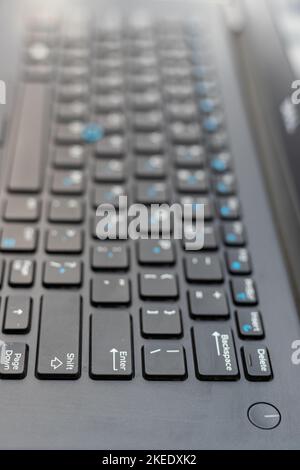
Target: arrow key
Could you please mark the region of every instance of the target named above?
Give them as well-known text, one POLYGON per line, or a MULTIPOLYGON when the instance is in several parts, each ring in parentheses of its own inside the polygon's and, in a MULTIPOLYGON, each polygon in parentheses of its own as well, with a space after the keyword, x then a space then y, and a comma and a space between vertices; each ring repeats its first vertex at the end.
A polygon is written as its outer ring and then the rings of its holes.
POLYGON ((30 327, 31 313, 32 301, 30 297, 24 296, 9 296, 7 299, 5 309, 5 316, 3 326, 3 333, 27 333, 30 327))

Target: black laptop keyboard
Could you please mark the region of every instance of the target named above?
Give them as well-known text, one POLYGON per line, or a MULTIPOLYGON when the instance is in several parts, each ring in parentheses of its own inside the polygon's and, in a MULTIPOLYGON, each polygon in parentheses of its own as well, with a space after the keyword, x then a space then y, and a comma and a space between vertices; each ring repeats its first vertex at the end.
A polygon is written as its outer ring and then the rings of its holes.
POLYGON ((258 286, 254 282, 255 269, 252 265, 224 114, 208 35, 199 25, 161 22, 140 28, 125 24, 117 28, 65 28, 53 23, 30 23, 25 35, 21 71, 22 77, 7 149, 11 163, 2 195, 2 222, 0 244, 0 264, 2 332, 0 375, 2 379, 21 378, 34 373, 37 379, 80 379, 83 375, 102 380, 114 379, 183 380, 193 376, 201 380, 270 380, 273 375, 258 299, 258 286), (205 224, 204 247, 198 251, 185 251, 185 240, 166 239, 118 240, 98 240, 96 233, 96 207, 102 203, 117 204, 119 195, 127 195, 130 203, 205 203, 205 224), (82 343, 88 344, 89 357, 83 357, 82 343), (34 364, 34 370, 27 368, 29 358, 34 364))

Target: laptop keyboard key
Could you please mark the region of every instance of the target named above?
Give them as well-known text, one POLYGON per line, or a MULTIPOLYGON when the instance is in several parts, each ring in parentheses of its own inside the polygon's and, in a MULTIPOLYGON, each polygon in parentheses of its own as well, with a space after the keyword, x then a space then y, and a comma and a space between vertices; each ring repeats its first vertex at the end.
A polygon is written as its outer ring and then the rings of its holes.
POLYGON ((191 255, 187 255, 185 259, 185 265, 186 277, 188 281, 195 282, 223 282, 223 274, 221 265, 219 257, 217 255, 201 254, 193 254, 191 255))
POLYGON ((13 342, 8 342, 0 341, 0 353, 1 357, 0 368, 0 379, 21 379, 25 377, 27 372, 28 351, 28 347, 25 343, 13 342))
POLYGON ((26 296, 9 296, 6 301, 5 310, 5 314, 3 326, 3 333, 28 333, 30 326, 31 314, 32 302, 31 298, 26 296))
POLYGON ((271 380, 273 376, 272 371, 270 359, 268 349, 263 345, 254 345, 252 344, 243 346, 242 350, 243 362, 246 378, 250 381, 264 381, 271 380))
POLYGON ((238 330, 239 334, 242 339, 259 339, 264 337, 264 330, 261 315, 258 310, 246 309, 240 309, 236 311, 236 317, 238 330))
POLYGON ((140 274, 139 280, 140 282, 140 293, 141 297, 147 299, 147 298, 152 299, 177 298, 179 293, 178 290, 177 278, 175 274, 166 272, 164 273, 159 273, 149 272, 147 273, 140 274))
POLYGON ((35 261, 30 259, 14 259, 11 263, 10 267, 9 280, 9 284, 13 287, 30 287, 33 285, 35 272, 35 261))
POLYGON ((153 346, 148 345, 144 346, 142 351, 143 359, 143 363, 144 377, 149 380, 184 380, 187 375, 186 369, 185 352, 183 347, 172 343, 167 346, 151 345, 153 346))
POLYGON ((81 330, 82 312, 81 299, 79 295, 72 293, 57 293, 45 294, 42 299, 39 329, 39 335, 37 356, 36 363, 36 373, 39 378, 44 379, 76 379, 80 376, 81 364, 80 352, 81 350, 81 330))
POLYGON ((69 259, 58 259, 45 262, 44 267, 43 282, 46 287, 58 287, 79 286, 82 282, 82 269, 81 262, 75 260, 69 259))
POLYGON ((92 250, 92 268, 95 270, 109 270, 128 269, 129 263, 128 248, 123 244, 118 244, 113 242, 111 243, 105 243, 97 244, 92 250))
POLYGON ((5 206, 4 217, 5 221, 16 222, 34 222, 38 221, 40 214, 40 204, 38 200, 32 197, 10 197, 7 201, 5 206))
POLYGON ((200 287, 189 289, 188 294, 190 310, 190 314, 192 318, 229 317, 229 310, 228 301, 224 289, 219 288, 215 287, 200 287))
POLYGON ((0 245, 0 251, 7 252, 33 252, 37 249, 38 235, 37 231, 35 228, 28 226, 13 225, 9 225, 2 229, 0 245))
POLYGON ((127 312, 118 310, 112 310, 110 311, 101 311, 91 315, 91 326, 90 365, 90 376, 94 379, 105 379, 128 380, 133 378, 133 357, 132 352, 133 348, 132 341, 132 331, 130 315, 127 312))
POLYGON ((192 333, 193 340, 196 375, 201 380, 237 380, 239 377, 239 370, 236 355, 234 340, 232 332, 226 323, 204 323, 193 328, 192 333))
POLYGON ((100 274, 92 279, 91 290, 91 300, 92 304, 99 305, 108 305, 129 304, 131 300, 131 296, 130 281, 126 278, 115 275, 100 275, 100 274))
POLYGON ((152 304, 147 306, 143 306, 141 310, 141 327, 143 336, 151 338, 165 338, 180 337, 182 334, 182 327, 181 314, 179 308, 173 305, 164 305, 164 306, 152 304))
POLYGON ((256 287, 254 281, 250 278, 242 278, 238 279, 231 279, 231 286, 232 294, 234 302, 238 305, 256 305, 258 301, 256 287))

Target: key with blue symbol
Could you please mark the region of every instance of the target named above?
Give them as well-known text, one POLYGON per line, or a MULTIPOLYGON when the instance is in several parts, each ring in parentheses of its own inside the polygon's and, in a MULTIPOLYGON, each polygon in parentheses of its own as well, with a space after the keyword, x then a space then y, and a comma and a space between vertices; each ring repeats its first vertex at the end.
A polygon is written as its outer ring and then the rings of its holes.
POLYGON ((0 251, 7 252, 34 252, 37 247, 38 234, 36 229, 30 226, 15 225, 11 224, 3 228, 1 233, 0 244, 0 251))
POLYGON ((179 145, 175 146, 174 150, 176 158, 176 164, 178 167, 191 168, 201 168, 204 164, 206 159, 205 150, 203 146, 199 145, 179 145))
POLYGON ((231 286, 233 301, 238 305, 256 305, 258 301, 257 292, 255 284, 252 278, 240 278, 231 280, 231 286))
POLYGON ((244 246, 246 243, 246 236, 245 229, 243 223, 239 221, 234 221, 236 222, 228 222, 224 223, 222 228, 223 236, 224 243, 228 246, 244 246))
POLYGON ((226 220, 234 220, 239 218, 241 214, 240 204, 238 199, 235 197, 229 197, 227 198, 220 198, 217 205, 218 205, 218 212, 221 219, 226 220))
POLYGON ((70 170, 72 171, 65 170, 60 171, 56 171, 53 173, 52 184, 52 194, 82 194, 84 190, 85 186, 84 176, 82 172, 78 170, 70 170))
POLYGON ((218 174, 221 174, 226 172, 230 170, 232 166, 232 158, 230 154, 226 152, 223 152, 213 156, 210 161, 210 166, 213 171, 218 174))
POLYGON ((45 262, 44 269, 43 280, 44 286, 48 287, 79 286, 82 281, 82 267, 81 262, 71 259, 64 258, 66 259, 58 259, 52 260, 45 262))
POLYGON ((216 177, 214 183, 215 190, 218 196, 227 196, 235 194, 236 190, 236 181, 235 176, 231 173, 227 173, 216 177))
POLYGON ((239 334, 242 339, 259 339, 264 337, 264 331, 261 314, 258 310, 254 309, 244 308, 246 309, 240 309, 236 311, 236 318, 239 334))
POLYGON ((231 249, 226 252, 226 258, 228 271, 232 274, 251 274, 251 263, 250 256, 247 250, 243 248, 239 249, 231 249))
POLYGON ((181 169, 177 171, 177 190, 180 192, 208 192, 208 181, 206 172, 203 170, 193 170, 181 169))
POLYGON ((142 264, 173 264, 175 261, 175 254, 173 245, 171 240, 165 239, 156 240, 154 239, 145 239, 139 240, 138 247, 138 261, 142 264))

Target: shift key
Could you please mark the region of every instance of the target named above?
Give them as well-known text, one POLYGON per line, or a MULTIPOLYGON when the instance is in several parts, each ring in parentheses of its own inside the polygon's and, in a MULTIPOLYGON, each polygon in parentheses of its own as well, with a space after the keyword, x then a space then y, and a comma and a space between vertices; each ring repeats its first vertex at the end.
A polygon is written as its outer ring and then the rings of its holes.
POLYGON ((131 319, 128 312, 120 310, 113 310, 105 311, 103 310, 91 315, 91 335, 90 358, 90 376, 94 379, 119 379, 127 380, 133 378, 132 338, 131 325, 131 319))
POLYGON ((73 293, 59 293, 55 293, 45 294, 42 299, 40 319, 39 338, 37 357, 36 372, 37 376, 42 379, 77 379, 80 375, 81 326, 81 297, 73 293))
POLYGON ((210 323, 202 324, 193 328, 193 340, 196 374, 200 380, 235 380, 239 378, 239 370, 236 355, 234 341, 232 332, 226 323, 218 322, 216 323, 210 323))

